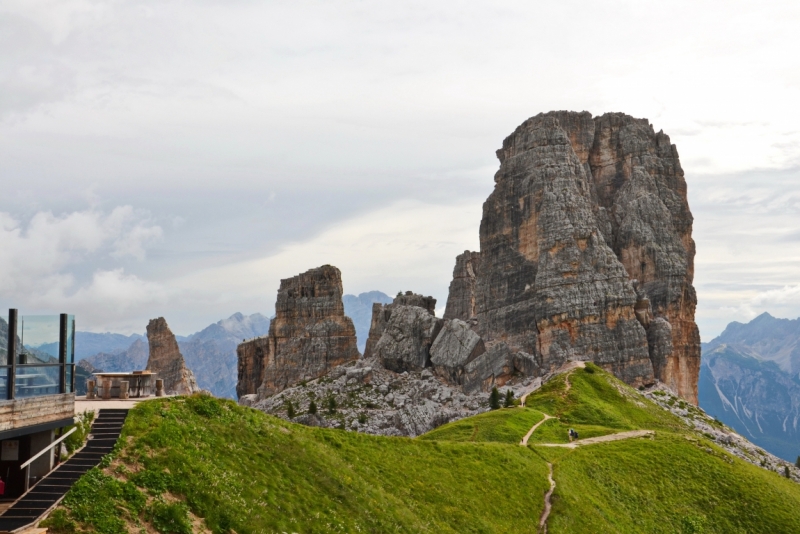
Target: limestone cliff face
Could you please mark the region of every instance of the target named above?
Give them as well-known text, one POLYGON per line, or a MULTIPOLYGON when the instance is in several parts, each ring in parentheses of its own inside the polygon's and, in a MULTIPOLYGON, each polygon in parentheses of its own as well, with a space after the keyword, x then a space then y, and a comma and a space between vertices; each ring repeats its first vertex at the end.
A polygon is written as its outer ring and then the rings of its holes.
POLYGON ((480 233, 481 252, 461 254, 457 260, 446 316, 465 320, 474 312, 478 331, 487 347, 486 365, 500 367, 490 356, 502 344, 505 364, 539 374, 551 371, 570 359, 593 360, 635 387, 659 379, 696 404, 700 349, 698 331, 694 321, 696 298, 692 285, 694 245, 691 235, 692 219, 686 198, 686 186, 676 150, 663 132, 655 133, 647 121, 613 113, 594 118, 589 113, 555 112, 535 116, 518 127, 497 152, 501 165, 495 176, 496 188, 484 204, 480 233))
POLYGON ((355 328, 350 318, 345 316, 342 298, 343 289, 340 270, 335 267, 326 265, 281 281, 276 304, 276 314, 270 325, 268 335, 241 344, 237 347, 239 379, 236 391, 240 396, 257 392, 260 397, 270 396, 303 379, 310 380, 323 375, 333 367, 359 358, 360 354, 357 349, 355 328))
POLYGON ((162 316, 158 318, 150 320, 147 329, 147 336, 149 344, 149 356, 146 369, 157 373, 159 379, 163 379, 165 391, 169 394, 188 395, 200 391, 192 371, 186 367, 184 359, 179 349, 178 344, 166 321, 162 316))

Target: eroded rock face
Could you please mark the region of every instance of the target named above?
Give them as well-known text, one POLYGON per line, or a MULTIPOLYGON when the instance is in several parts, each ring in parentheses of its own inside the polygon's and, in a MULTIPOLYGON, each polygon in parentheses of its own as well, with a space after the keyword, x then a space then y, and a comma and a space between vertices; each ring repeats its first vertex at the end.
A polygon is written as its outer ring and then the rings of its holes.
POLYGON ((484 204, 480 233, 481 251, 458 256, 446 315, 463 319, 472 313, 473 301, 477 330, 486 344, 487 354, 471 363, 487 370, 524 369, 544 375, 571 359, 592 360, 635 387, 659 379, 696 404, 700 349, 698 331, 694 321, 696 298, 692 285, 694 245, 691 235, 692 218, 686 199, 686 186, 676 150, 663 132, 655 133, 647 121, 612 112, 593 119, 590 113, 553 112, 535 116, 518 127, 497 152, 501 165, 495 176, 496 188, 484 204), (651 324, 657 324, 656 333, 648 334, 651 324), (493 347, 502 343, 505 348, 496 352, 493 347))
POLYGON ((342 289, 341 272, 335 267, 326 265, 282 281, 278 293, 275 318, 271 321, 268 335, 241 344, 237 347, 239 378, 237 392, 239 396, 257 393, 259 398, 270 396, 302 380, 310 380, 321 376, 334 367, 359 358, 360 354, 357 349, 355 329, 351 320, 345 315, 342 300, 342 289))
POLYGON ((441 320, 436 318, 430 311, 419 306, 407 305, 393 305, 390 316, 383 333, 375 346, 374 354, 385 368, 396 372, 413 371, 420 371, 430 364, 430 348, 441 327, 441 320))
POLYGON ((453 279, 450 284, 444 319, 459 319, 463 321, 469 321, 477 315, 475 292, 476 278, 480 263, 480 253, 467 251, 457 257, 453 273, 453 279))
POLYGON ((486 352, 483 341, 470 327, 466 322, 458 319, 445 320, 442 329, 434 341, 430 349, 431 363, 436 374, 453 384, 463 385, 465 382, 464 367, 473 360, 486 352))
MULTIPOLYGON (((404 293, 398 293, 391 303, 387 304, 374 303, 372 310, 372 317, 365 351, 364 358, 370 358, 374 356, 376 346, 380 340, 386 329, 392 315, 394 308, 398 306, 411 306, 418 307, 425 311, 428 315, 435 316, 435 311, 436 299, 430 296, 425 296, 408 291, 404 293)), ((433 342, 432 338, 428 346, 433 342)))
POLYGON ((166 321, 162 316, 158 318, 150 320, 147 326, 147 335, 149 346, 149 356, 146 369, 157 373, 158 377, 164 381, 164 389, 167 394, 187 395, 200 391, 192 371, 186 367, 184 359, 179 349, 178 344, 166 321))

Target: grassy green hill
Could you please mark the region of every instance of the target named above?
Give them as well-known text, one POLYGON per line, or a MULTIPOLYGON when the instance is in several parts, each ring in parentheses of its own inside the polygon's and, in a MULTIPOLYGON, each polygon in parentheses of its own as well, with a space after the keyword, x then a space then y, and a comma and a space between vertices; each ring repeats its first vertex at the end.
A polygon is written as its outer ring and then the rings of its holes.
POLYGON ((555 378, 527 399, 527 407, 502 409, 445 425, 417 439, 379 437, 349 432, 298 426, 227 401, 202 396, 153 400, 140 404, 129 414, 117 452, 104 465, 83 477, 48 521, 52 532, 235 532, 239 534, 269 532, 537 532, 548 483, 548 463, 552 465, 556 487, 547 524, 549 533, 655 532, 674 533, 800 532, 800 485, 733 457, 633 390, 591 364, 555 378), (567 442, 567 428, 575 428, 583 438, 643 429, 656 431, 652 436, 582 446, 574 449, 544 446, 567 442), (543 422, 523 448, 518 441, 547 414, 558 418, 543 422))

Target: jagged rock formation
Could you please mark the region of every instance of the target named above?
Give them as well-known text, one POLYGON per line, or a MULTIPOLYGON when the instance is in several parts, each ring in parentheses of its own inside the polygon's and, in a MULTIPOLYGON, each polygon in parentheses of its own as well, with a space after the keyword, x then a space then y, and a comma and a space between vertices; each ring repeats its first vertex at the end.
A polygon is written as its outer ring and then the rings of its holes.
MULTIPOLYGON (((476 414, 488 410, 488 395, 484 392, 464 393, 461 388, 438 379, 429 369, 399 373, 384 368, 376 357, 348 363, 333 369, 322 378, 293 386, 271 397, 259 400, 256 395, 247 395, 240 398, 239 403, 306 425, 345 429, 380 435, 417 436, 450 421, 476 414), (312 399, 317 407, 316 415, 308 413, 312 399), (292 419, 288 413, 290 403, 296 416, 292 419), (329 410, 331 398, 336 410, 329 410)), ((542 379, 527 378, 513 389, 515 396, 534 388, 542 379)))
POLYGON ((396 372, 411 371, 419 371, 430 365, 429 350, 438 333, 442 323, 431 313, 422 307, 410 305, 394 305, 391 311, 391 315, 383 333, 375 346, 374 353, 385 368, 396 372))
POLYGON ((180 351, 174 335, 163 317, 151 320, 147 326, 147 336, 149 344, 149 357, 147 362, 146 369, 158 374, 158 378, 163 379, 164 389, 168 394, 185 395, 200 391, 192 371, 186 367, 184 359, 180 351))
POLYGON ((340 270, 335 267, 326 265, 281 281, 276 304, 276 315, 270 325, 268 335, 241 344, 237 347, 239 380, 236 392, 240 396, 256 393, 262 398, 272 395, 302 380, 310 380, 321 376, 334 367, 359 358, 361 354, 357 351, 355 329, 351 320, 345 315, 342 299, 343 290, 340 270))
MULTIPOLYGON (((458 256, 445 316, 474 321, 489 354, 497 344, 505 347, 497 353, 504 363, 542 375, 560 366, 568 359, 592 360, 635 387, 659 379, 695 404, 700 357, 699 333, 693 318, 697 299, 692 285, 694 245, 691 235, 692 218, 686 198, 686 185, 675 148, 663 132, 655 133, 648 121, 613 112, 594 119, 589 113, 553 112, 535 116, 518 127, 497 152, 501 165, 495 176, 496 188, 485 203, 480 232, 481 251, 458 256)), ((486 361, 499 370, 499 361, 486 361)))
MULTIPOLYGON (((370 358, 374 355, 376 347, 387 327, 390 321, 394 308, 398 306, 411 306, 420 308, 431 316, 435 316, 435 311, 436 299, 430 296, 425 296, 408 291, 404 293, 399 293, 392 302, 388 304, 374 303, 372 309, 372 318, 365 350, 364 358, 370 358)), ((432 343, 433 339, 430 339, 428 346, 432 343)))
POLYGON ((459 319, 463 321, 469 321, 475 318, 477 314, 475 295, 475 285, 480 263, 480 253, 467 251, 457 257, 453 273, 453 279, 450 284, 444 319, 459 319))
POLYGON ((458 319, 452 319, 444 322, 443 327, 433 343, 430 350, 432 366, 437 374, 451 383, 461 385, 465 384, 464 368, 478 357, 486 352, 483 341, 478 334, 471 330, 467 323, 458 319))

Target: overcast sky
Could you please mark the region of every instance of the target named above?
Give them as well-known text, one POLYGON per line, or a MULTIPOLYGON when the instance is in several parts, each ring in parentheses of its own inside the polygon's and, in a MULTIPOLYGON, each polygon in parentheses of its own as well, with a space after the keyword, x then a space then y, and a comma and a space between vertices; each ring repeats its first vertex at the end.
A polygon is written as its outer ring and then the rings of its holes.
POLYGON ((477 249, 481 204, 492 190, 501 140, 529 116, 555 109, 625 112, 648 120, 677 144, 689 189, 689 202, 695 218, 697 314, 703 340, 710 341, 731 320, 747 321, 764 310, 780 317, 800 317, 800 34, 800 2, 575 2, 476 2, 204 1, 0 0, 0 306, 28 313, 68 312, 77 314, 79 330, 143 332, 148 319, 163 314, 177 333, 188 334, 235 312, 272 314, 279 280, 328 262, 341 268, 346 292, 413 290, 435 296, 443 308, 456 254, 477 249))

